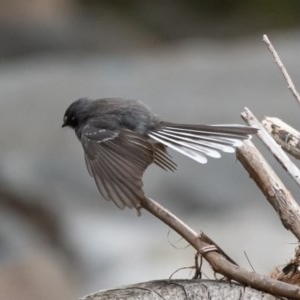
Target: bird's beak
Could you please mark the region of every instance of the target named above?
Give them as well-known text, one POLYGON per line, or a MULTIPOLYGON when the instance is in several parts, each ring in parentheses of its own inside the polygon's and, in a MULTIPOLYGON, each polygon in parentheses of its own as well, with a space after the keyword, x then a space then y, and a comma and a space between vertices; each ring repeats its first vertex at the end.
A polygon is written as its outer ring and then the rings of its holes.
POLYGON ((61 127, 63 128, 64 127, 68 125, 64 122, 61 127))

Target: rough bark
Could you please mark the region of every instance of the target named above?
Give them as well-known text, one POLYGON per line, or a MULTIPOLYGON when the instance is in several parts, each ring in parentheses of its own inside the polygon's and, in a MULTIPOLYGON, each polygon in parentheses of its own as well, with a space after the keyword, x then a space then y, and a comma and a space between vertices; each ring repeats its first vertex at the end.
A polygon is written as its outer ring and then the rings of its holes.
POLYGON ((155 281, 152 281, 125 286, 120 288, 100 291, 82 298, 79 300, 110 300, 114 299, 139 300, 141 299, 146 300, 170 300, 168 299, 177 300, 188 300, 192 299, 213 300, 227 299, 230 300, 244 299, 261 300, 270 300, 281 299, 268 294, 261 292, 257 290, 234 283, 224 281, 208 280, 159 280, 155 281))

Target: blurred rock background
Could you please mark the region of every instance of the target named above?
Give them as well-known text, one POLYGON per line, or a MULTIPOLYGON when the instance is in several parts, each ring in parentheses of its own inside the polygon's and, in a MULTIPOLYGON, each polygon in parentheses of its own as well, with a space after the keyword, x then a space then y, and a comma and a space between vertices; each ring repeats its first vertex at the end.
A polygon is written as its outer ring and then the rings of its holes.
MULTIPOLYGON (((299 108, 287 89, 286 84, 261 40, 262 34, 267 33, 279 52, 296 85, 300 90, 300 36, 299 23, 300 5, 299 1, 174 1, 153 2, 144 0, 108 1, 75 0, 5 1, 0 2, 0 217, 0 298, 9 300, 20 299, 74 299, 96 290, 137 282, 168 277, 178 268, 194 265, 194 251, 164 225, 145 212, 139 219, 134 211, 121 211, 102 199, 86 170, 81 147, 71 130, 60 128, 64 111, 71 102, 82 96, 94 98, 114 96, 140 99, 162 118, 172 121, 196 123, 242 123, 239 114, 246 105, 260 118, 266 115, 279 117, 299 129, 299 108)), ((283 229, 276 215, 233 155, 224 155, 222 160, 211 160, 209 164, 202 166, 172 152, 179 166, 176 174, 167 174, 155 167, 150 167, 145 176, 146 193, 170 209, 197 230, 202 230, 221 245, 238 263, 250 269, 244 251, 257 271, 266 274, 278 264, 284 264, 294 254, 295 238, 283 229)), ((297 198, 299 191, 255 138, 254 140, 297 198)), ((187 277, 192 275, 192 271, 181 271, 174 277, 187 277)), ((208 267, 205 274, 210 275, 208 267)))

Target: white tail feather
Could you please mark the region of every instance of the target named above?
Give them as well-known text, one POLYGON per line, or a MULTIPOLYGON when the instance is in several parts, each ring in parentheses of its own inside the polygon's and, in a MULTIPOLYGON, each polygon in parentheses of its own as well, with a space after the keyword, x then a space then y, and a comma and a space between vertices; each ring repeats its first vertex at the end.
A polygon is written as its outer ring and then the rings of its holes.
POLYGON ((166 136, 173 137, 177 139, 176 141, 179 143, 178 139, 187 141, 190 143, 201 145, 207 148, 212 148, 217 149, 224 152, 232 153, 236 150, 234 148, 236 143, 241 141, 240 140, 234 139, 224 138, 224 139, 216 137, 211 138, 206 136, 204 136, 200 138, 199 135, 192 135, 186 134, 178 136, 178 135, 170 133, 173 131, 169 131, 161 130, 156 132, 158 133, 162 133, 162 136, 166 136), (193 137, 193 139, 192 139, 188 137, 193 137))
POLYGON ((198 151, 193 150, 185 147, 179 146, 181 145, 176 145, 172 143, 167 141, 156 136, 156 133, 153 132, 148 135, 155 140, 162 143, 163 144, 191 158, 202 164, 204 164, 208 161, 207 160, 206 156, 198 151))
POLYGON ((193 141, 186 139, 181 139, 179 140, 177 136, 177 139, 172 138, 172 136, 176 138, 176 136, 174 135, 170 135, 160 134, 159 132, 155 132, 154 134, 159 137, 165 140, 167 140, 174 144, 187 148, 201 152, 208 156, 215 157, 213 158, 218 158, 221 156, 219 152, 216 150, 209 148, 211 147, 206 147, 193 141))

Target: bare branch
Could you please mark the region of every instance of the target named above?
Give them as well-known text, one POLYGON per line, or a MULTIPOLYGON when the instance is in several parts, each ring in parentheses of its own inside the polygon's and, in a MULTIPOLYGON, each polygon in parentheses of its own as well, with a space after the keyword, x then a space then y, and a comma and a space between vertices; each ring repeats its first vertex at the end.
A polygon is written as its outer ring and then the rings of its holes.
POLYGON ((277 64, 281 71, 284 77, 287 82, 288 86, 288 88, 292 93, 296 100, 297 100, 298 104, 300 104, 300 97, 299 93, 296 89, 294 84, 286 69, 283 64, 276 50, 270 41, 267 35, 263 35, 263 42, 265 43, 272 54, 275 60, 276 65, 277 64))
POLYGON ((246 123, 259 129, 257 135, 260 139, 267 147, 271 152, 277 160, 293 179, 300 186, 300 172, 296 165, 293 163, 287 155, 266 130, 263 125, 262 125, 248 108, 245 108, 244 112, 240 113, 242 117, 246 123))
POLYGON ((264 194, 269 202, 278 214, 284 227, 289 230, 300 240, 300 209, 298 204, 271 167, 251 141, 246 141, 242 147, 238 148, 237 153, 237 157, 264 194))
POLYGON ((265 128, 272 136, 275 140, 284 150, 297 159, 300 159, 300 132, 295 129, 286 123, 279 119, 274 117, 266 117, 262 120, 262 124, 265 128))
POLYGON ((205 249, 210 249, 211 245, 203 241, 201 237, 178 218, 152 199, 147 198, 142 201, 141 206, 162 221, 169 226, 179 234, 197 250, 211 265, 214 271, 234 280, 243 284, 274 295, 279 296, 286 297, 290 299, 300 299, 300 288, 296 286, 290 285, 256 273, 248 271, 228 261, 223 255, 218 252, 218 246, 208 251, 205 249))

